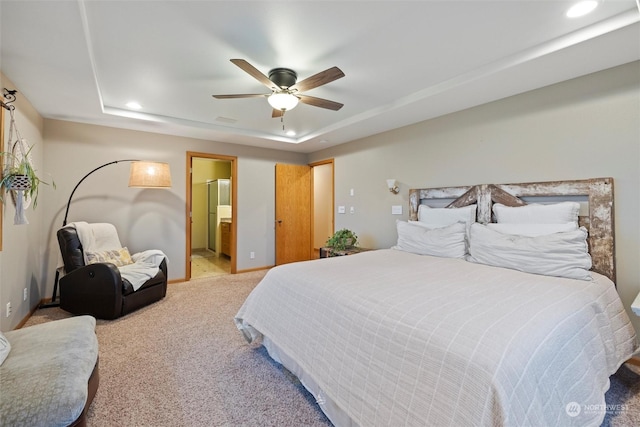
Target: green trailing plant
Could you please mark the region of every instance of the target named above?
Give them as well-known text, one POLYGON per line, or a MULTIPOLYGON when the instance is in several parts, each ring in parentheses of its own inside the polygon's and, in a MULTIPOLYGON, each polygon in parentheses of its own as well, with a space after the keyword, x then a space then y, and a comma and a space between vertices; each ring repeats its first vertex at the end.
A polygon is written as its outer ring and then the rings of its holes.
MULTIPOLYGON (((37 205, 37 200, 40 184, 48 185, 50 184, 39 178, 29 159, 28 155, 33 147, 30 147, 27 153, 20 158, 16 157, 13 153, 7 152, 0 153, 4 166, 0 180, 0 201, 4 202, 4 194, 13 191, 13 187, 16 180, 26 180, 28 183, 28 188, 24 189, 24 194, 30 198, 33 204, 34 210, 37 205)), ((55 181, 51 184, 55 189, 55 181)))
POLYGON ((331 247, 335 251, 341 251, 345 250, 350 247, 357 246, 358 244, 358 239, 357 234, 347 228, 336 231, 325 243, 327 247, 331 247))

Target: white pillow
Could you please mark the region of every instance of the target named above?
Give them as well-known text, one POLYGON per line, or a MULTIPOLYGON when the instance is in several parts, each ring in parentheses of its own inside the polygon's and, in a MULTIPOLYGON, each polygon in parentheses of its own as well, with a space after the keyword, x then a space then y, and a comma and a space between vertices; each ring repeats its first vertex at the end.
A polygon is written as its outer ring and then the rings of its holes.
POLYGON ((0 331, 0 367, 4 361, 7 357, 11 349, 11 346, 9 342, 5 336, 0 331))
POLYGON ((466 225, 462 222, 458 222, 448 226, 432 229, 421 226, 414 225, 404 221, 396 220, 398 236, 397 245, 391 248, 394 249, 421 255, 428 255, 451 258, 464 258, 466 255, 466 225))
POLYGON ((532 237, 576 230, 578 227, 576 222, 568 222, 563 224, 522 224, 500 223, 490 223, 486 224, 488 228, 504 234, 517 235, 532 237))
POLYGON ((493 230, 486 226, 477 223, 472 225, 470 229, 469 248, 470 255, 466 258, 472 262, 513 269, 530 273, 584 280, 592 280, 589 270, 593 266, 586 244, 587 232, 583 226, 575 230, 534 237, 519 236, 503 234, 493 230))
POLYGON ((476 221, 476 215, 477 205, 474 204, 459 208, 432 208, 426 205, 420 205, 418 209, 418 221, 424 223, 433 228, 442 227, 447 226, 462 221, 468 226, 476 221))
POLYGON ((517 207, 509 207, 499 203, 495 203, 492 209, 498 223, 539 224, 563 224, 569 222, 573 222, 578 223, 578 217, 580 206, 578 202, 563 202, 554 204, 533 204, 517 207))
POLYGON ((132 264, 134 263, 129 252, 127 246, 119 249, 107 250, 96 252, 86 252, 85 255, 87 260, 87 264, 100 263, 112 263, 116 266, 119 267, 132 264))

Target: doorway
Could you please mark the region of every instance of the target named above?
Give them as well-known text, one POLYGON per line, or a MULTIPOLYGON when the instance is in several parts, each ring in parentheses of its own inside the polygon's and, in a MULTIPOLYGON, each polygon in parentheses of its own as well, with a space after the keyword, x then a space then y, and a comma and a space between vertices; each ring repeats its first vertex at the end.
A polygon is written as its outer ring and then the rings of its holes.
POLYGON ((320 248, 325 246, 326 241, 334 234, 334 202, 335 198, 334 183, 334 166, 333 159, 311 164, 312 172, 312 190, 313 240, 313 258, 316 259, 320 257, 320 248))
POLYGON ((236 218, 236 158, 227 156, 204 153, 187 152, 187 216, 186 279, 208 277, 236 272, 235 252, 236 218))
POLYGON ((319 258, 319 250, 333 233, 334 223, 334 169, 333 159, 305 165, 298 165, 276 164, 276 194, 275 255, 276 265, 319 258))

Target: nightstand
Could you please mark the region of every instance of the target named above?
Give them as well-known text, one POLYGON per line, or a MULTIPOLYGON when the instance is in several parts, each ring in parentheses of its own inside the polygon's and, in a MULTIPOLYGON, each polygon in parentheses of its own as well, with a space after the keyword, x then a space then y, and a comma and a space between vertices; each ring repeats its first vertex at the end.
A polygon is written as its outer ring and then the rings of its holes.
POLYGON ((339 251, 335 251, 330 247, 320 247, 320 258, 324 258, 336 256, 342 256, 356 254, 362 252, 371 250, 371 249, 352 246, 343 250, 339 251))

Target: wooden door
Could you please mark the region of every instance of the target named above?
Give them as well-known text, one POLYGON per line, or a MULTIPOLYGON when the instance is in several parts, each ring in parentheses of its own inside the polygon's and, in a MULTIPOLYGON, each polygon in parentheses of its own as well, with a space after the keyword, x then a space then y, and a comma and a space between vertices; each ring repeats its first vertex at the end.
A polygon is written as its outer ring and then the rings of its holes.
POLYGON ((312 251, 311 234, 311 167, 304 165, 298 165, 276 164, 275 171, 276 178, 275 195, 275 207, 276 213, 275 220, 276 265, 299 261, 310 260, 312 251))

